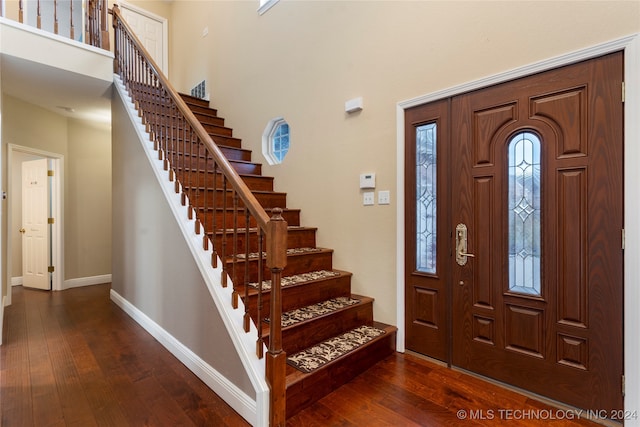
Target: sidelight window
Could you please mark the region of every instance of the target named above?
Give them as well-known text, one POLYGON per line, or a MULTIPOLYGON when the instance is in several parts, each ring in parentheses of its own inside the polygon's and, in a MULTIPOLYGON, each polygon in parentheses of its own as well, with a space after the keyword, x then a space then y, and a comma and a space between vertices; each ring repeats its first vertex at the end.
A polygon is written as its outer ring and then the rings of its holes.
POLYGON ((436 150, 437 146, 437 126, 435 122, 416 127, 416 227, 417 271, 436 274, 436 246, 437 178, 436 150))
POLYGON ((531 132, 520 132, 511 139, 508 146, 508 180, 509 254, 509 291, 535 295, 541 295, 541 153, 541 142, 537 135, 531 132))

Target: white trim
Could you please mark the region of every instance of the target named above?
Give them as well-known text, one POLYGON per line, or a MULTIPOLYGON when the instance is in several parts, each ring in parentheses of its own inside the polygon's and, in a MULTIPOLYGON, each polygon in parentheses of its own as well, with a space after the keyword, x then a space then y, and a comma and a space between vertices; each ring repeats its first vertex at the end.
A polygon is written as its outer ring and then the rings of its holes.
POLYGON ((221 374, 145 314, 111 288, 110 294, 111 300, 149 333, 219 396, 226 402, 235 402, 232 407, 245 418, 249 415, 254 416, 256 409, 256 402, 240 389, 228 380, 221 374))
POLYGON ((269 426, 269 389, 265 378, 265 362, 257 357, 255 349, 255 339, 257 332, 255 325, 250 323, 250 332, 244 333, 244 307, 242 301, 239 301, 239 308, 234 310, 230 304, 233 290, 233 286, 222 287, 220 279, 222 274, 221 260, 217 269, 211 268, 212 244, 209 250, 203 250, 202 236, 195 234, 195 219, 189 220, 181 201, 181 196, 175 189, 175 185, 169 179, 169 172, 163 169, 163 161, 159 160, 143 124, 119 76, 114 75, 114 84, 116 92, 123 103, 158 182, 197 265, 218 312, 256 393, 255 405, 249 408, 242 401, 230 400, 226 402, 250 423, 256 426, 269 426))
MULTIPOLYGON (((624 137, 624 202, 626 243, 624 257, 624 371, 626 386, 624 401, 625 413, 633 412, 640 413, 640 366, 636 362, 640 352, 640 336, 636 333, 640 324, 640 289, 637 285, 640 281, 640 235, 640 200, 636 183, 640 182, 640 169, 636 164, 640 157, 640 125, 637 120, 640 115, 640 35, 634 34, 629 36, 498 74, 407 100, 398 103, 396 109, 397 131, 397 192, 398 196, 397 215, 397 301, 398 351, 404 351, 405 326, 404 263, 404 155, 404 111, 409 108, 503 82, 600 56, 617 51, 624 50, 626 100, 625 104, 624 137)), ((625 426, 640 426, 640 418, 625 420, 625 426)))
POLYGON ((257 11, 259 15, 263 15, 265 13, 275 5, 280 0, 260 0, 260 5, 257 11))
MULTIPOLYGON (((54 170, 52 196, 54 218, 57 218, 52 228, 51 242, 53 250, 52 256, 53 264, 56 268, 52 276, 52 290, 63 290, 64 266, 64 176, 64 155, 56 153, 10 143, 7 146, 7 188, 12 189, 13 173, 13 153, 18 152, 45 157, 52 160, 52 170, 54 170)), ((10 238, 7 241, 7 249, 6 260, 7 269, 6 273, 7 281, 11 282, 12 249, 10 243, 10 238)), ((12 210, 13 198, 10 194, 7 200, 7 224, 11 225, 13 220, 12 215, 12 210)), ((12 297, 11 289, 7 290, 7 299, 8 305, 11 305, 12 297)))
POLYGON ((36 28, 26 24, 22 24, 16 21, 4 17, 0 17, 0 27, 3 25, 30 33, 73 46, 73 47, 85 49, 112 59, 114 58, 113 52, 87 44, 82 41, 78 41, 44 30, 36 28))
POLYGON ((160 22, 162 26, 163 60, 161 65, 162 71, 167 78, 169 77, 168 42, 168 20, 162 16, 158 15, 122 0, 118 2, 120 8, 131 10, 131 11, 144 16, 147 18, 160 22))
POLYGON ((23 277, 21 276, 13 276, 15 277, 11 277, 11 282, 10 282, 12 287, 15 286, 21 286, 23 283, 23 277))
POLYGON ((101 275, 70 279, 65 280, 63 285, 62 290, 79 287, 96 285, 99 284, 111 283, 112 279, 112 274, 104 274, 106 275, 101 275))

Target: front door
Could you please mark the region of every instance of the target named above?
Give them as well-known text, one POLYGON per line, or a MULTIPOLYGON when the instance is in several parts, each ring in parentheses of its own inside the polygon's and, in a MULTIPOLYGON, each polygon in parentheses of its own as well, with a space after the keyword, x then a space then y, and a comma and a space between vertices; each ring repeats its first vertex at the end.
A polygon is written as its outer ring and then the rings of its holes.
POLYGON ((450 127, 440 142, 450 146, 450 210, 448 214, 450 243, 450 279, 446 282, 451 298, 445 307, 451 318, 450 362, 454 365, 583 409, 606 410, 622 408, 623 340, 623 259, 622 238, 623 216, 622 176, 623 155, 622 52, 450 98, 450 127))

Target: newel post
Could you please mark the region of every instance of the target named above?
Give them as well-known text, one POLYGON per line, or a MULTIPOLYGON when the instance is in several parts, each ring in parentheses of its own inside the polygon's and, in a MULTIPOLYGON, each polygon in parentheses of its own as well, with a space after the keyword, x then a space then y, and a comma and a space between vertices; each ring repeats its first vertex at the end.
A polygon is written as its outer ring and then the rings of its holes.
POLYGON ((281 289, 281 274, 287 263, 287 223, 281 215, 282 209, 275 208, 267 227, 267 265, 271 271, 271 276, 272 283, 270 301, 270 326, 269 345, 266 360, 266 375, 270 390, 270 427, 284 426, 286 419, 286 354, 282 348, 281 318, 282 312, 281 289))

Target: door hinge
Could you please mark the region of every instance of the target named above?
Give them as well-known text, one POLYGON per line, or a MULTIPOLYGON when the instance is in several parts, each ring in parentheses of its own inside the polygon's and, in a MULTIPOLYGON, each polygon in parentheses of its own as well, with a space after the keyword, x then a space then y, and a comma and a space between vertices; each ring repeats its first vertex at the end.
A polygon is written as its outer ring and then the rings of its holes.
POLYGON ((623 229, 621 230, 622 244, 622 250, 626 249, 625 248, 625 242, 626 237, 625 234, 625 229, 623 229))
POLYGON ((622 85, 622 102, 624 103, 626 99, 626 90, 625 83, 623 80, 622 85))
POLYGON ((48 169, 47 174, 49 177, 54 176, 54 172, 53 170, 49 170, 48 169))
POLYGON ((625 385, 626 387, 625 380, 625 376, 624 373, 621 377, 622 396, 624 397, 625 395, 625 385))
POLYGON ((55 271, 55 267, 53 266, 48 266, 48 271, 49 273, 53 273, 55 271))
POLYGON ((48 224, 54 224, 55 220, 54 218, 48 218, 48 224))

